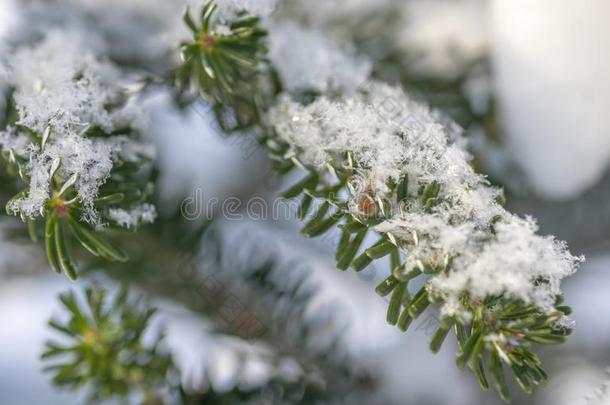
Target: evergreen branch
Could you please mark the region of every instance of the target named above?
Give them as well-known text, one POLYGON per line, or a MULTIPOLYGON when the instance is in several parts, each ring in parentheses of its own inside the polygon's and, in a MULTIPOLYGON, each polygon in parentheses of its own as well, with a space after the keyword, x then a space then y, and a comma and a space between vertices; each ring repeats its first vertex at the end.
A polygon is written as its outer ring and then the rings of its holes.
POLYGON ((139 130, 125 90, 116 82, 114 67, 99 60, 74 44, 75 49, 67 49, 67 56, 48 53, 65 38, 55 32, 31 48, 23 46, 16 51, 15 67, 47 77, 50 83, 43 94, 54 102, 65 103, 65 108, 56 109, 52 106, 32 101, 42 97, 29 83, 15 81, 13 90, 8 94, 0 132, 0 149, 7 173, 21 185, 21 190, 6 202, 6 214, 18 215, 27 226, 31 238, 35 243, 42 234, 50 267, 74 281, 77 277, 77 269, 73 258, 72 245, 80 246, 93 255, 109 261, 126 261, 128 256, 106 239, 104 227, 113 229, 130 228, 135 230, 140 223, 152 222, 156 214, 153 206, 145 203, 152 193, 152 185, 149 181, 151 157, 149 147, 139 142, 139 130), (45 71, 45 64, 50 64, 49 71, 45 71))
MULTIPOLYGON (((560 243, 535 235, 536 227, 531 220, 522 220, 505 211, 498 203, 502 198, 468 164, 463 152, 451 142, 433 113, 408 99, 401 91, 377 83, 357 90, 356 96, 328 98, 314 94, 304 98, 302 105, 279 95, 282 88, 260 45, 261 36, 248 39, 259 75, 253 83, 274 83, 272 87, 259 86, 254 92, 240 93, 240 82, 222 97, 214 92, 225 87, 227 82, 210 75, 203 84, 191 76, 191 82, 236 122, 247 122, 251 131, 257 133, 279 172, 285 173, 298 166, 307 170, 307 176, 283 195, 289 198, 302 196, 302 218, 312 209, 312 198, 320 201, 303 230, 306 236, 318 236, 338 225, 342 233, 336 256, 338 269, 362 270, 373 260, 391 255, 391 275, 377 289, 383 296, 392 293, 387 320, 404 330, 432 304, 442 304, 442 319, 431 343, 431 350, 437 352, 449 331, 454 330, 460 346, 457 365, 471 369, 485 390, 488 385, 484 369, 485 353, 489 353, 489 369, 494 387, 504 401, 509 399, 501 363, 510 367, 520 386, 527 392, 547 379, 529 345, 562 343, 571 330, 565 321, 569 309, 548 301, 558 294, 557 280, 573 272, 579 259, 571 256, 560 243), (498 271, 516 271, 524 266, 530 273, 523 273, 520 292, 501 282, 476 279, 487 276, 488 267, 503 266, 504 262, 478 262, 489 251, 510 256, 512 237, 534 251, 533 259, 498 271), (400 108, 418 115, 414 122, 401 122, 402 117, 375 110, 388 99, 400 108), (444 246, 443 228, 465 235, 465 240, 454 245, 444 246), (411 298, 408 287, 410 279, 427 276, 426 284, 411 298), (381 235, 377 244, 362 248, 368 230, 376 230, 381 235), (432 164, 441 167, 441 172, 421 173, 432 164), (245 111, 252 111, 249 118, 237 120, 245 111), (350 113, 354 123, 347 122, 343 115, 350 113), (232 103, 235 94, 239 94, 240 104, 232 103), (396 152, 406 148, 405 154, 394 158, 396 152), (446 177, 447 169, 456 180, 446 177), (543 294, 544 300, 532 298, 543 294), (368 130, 368 137, 360 135, 368 130)), ((243 126, 226 127, 228 131, 244 130, 243 126)), ((206 52, 214 52, 214 44, 210 42, 206 52)), ((204 10, 213 10, 213 1, 204 10)), ((234 35, 230 29, 225 35, 234 35)))

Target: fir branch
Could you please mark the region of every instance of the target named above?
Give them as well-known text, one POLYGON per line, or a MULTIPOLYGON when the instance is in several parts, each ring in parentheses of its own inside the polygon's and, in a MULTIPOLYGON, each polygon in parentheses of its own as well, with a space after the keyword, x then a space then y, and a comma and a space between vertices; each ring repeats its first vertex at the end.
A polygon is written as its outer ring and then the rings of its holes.
POLYGON ((15 177, 23 188, 5 203, 7 214, 18 215, 27 226, 33 241, 42 236, 51 268, 73 280, 78 277, 71 246, 77 244, 93 255, 109 261, 126 261, 128 256, 106 239, 102 227, 118 229, 122 226, 134 230, 141 223, 150 222, 155 216, 154 207, 144 204, 152 193, 152 185, 148 180, 152 155, 151 148, 139 141, 138 110, 134 108, 114 66, 100 60, 79 42, 66 40, 67 32, 51 31, 42 41, 30 47, 22 45, 15 52, 12 68, 12 91, 8 94, 0 139, 0 149, 9 174, 15 177), (66 49, 64 43, 71 43, 66 49))
MULTIPOLYGON (((484 369, 485 354, 489 353, 489 369, 494 387, 504 400, 509 400, 501 363, 510 367, 521 387, 527 392, 547 379, 529 345, 562 343, 571 329, 565 318, 569 310, 558 305, 559 280, 575 271, 579 258, 572 257, 561 243, 536 235, 537 228, 532 220, 515 217, 500 206, 501 194, 489 186, 485 179, 473 171, 458 141, 428 108, 412 101, 399 90, 375 83, 357 89, 355 95, 327 97, 316 94, 278 97, 283 85, 272 73, 274 67, 266 59, 258 38, 250 38, 250 49, 257 49, 254 57, 259 77, 253 83, 274 83, 275 87, 258 87, 254 93, 240 93, 240 83, 227 92, 226 97, 211 96, 227 116, 240 117, 244 111, 252 111, 249 118, 234 121, 245 121, 259 137, 281 174, 299 166, 308 172, 304 180, 286 192, 285 197, 303 196, 302 217, 311 209, 311 198, 321 201, 302 231, 307 236, 317 236, 338 225, 343 232, 337 253, 337 268, 361 271, 371 260, 392 256, 391 276, 377 289, 384 295, 393 292, 387 319, 404 330, 432 304, 441 304, 443 317, 431 343, 431 350, 437 352, 450 330, 455 330, 460 347, 457 362, 460 367, 469 366, 485 390, 488 384, 484 369), (426 285, 410 298, 408 282, 419 275, 427 278, 426 285), (381 237, 374 246, 361 247, 369 230, 376 230, 381 237), (520 281, 515 285, 503 281, 498 272, 509 272, 520 281), (247 102, 248 108, 229 103, 239 93, 241 102, 247 102), (381 108, 388 100, 397 110, 389 113, 381 108)), ((197 88, 202 92, 223 88, 222 82, 211 76, 197 88)), ((240 130, 244 127, 222 125, 229 130, 240 130)), ((213 9, 212 1, 204 9, 213 9)))

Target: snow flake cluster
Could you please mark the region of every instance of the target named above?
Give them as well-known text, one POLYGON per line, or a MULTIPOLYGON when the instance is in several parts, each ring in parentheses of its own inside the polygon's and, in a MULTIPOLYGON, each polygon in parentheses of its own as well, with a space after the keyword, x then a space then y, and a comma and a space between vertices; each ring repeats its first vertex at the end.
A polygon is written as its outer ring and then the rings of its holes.
MULTIPOLYGON (((31 218, 38 216, 42 210, 46 201, 51 197, 50 185, 53 167, 59 164, 58 173, 62 179, 68 179, 74 175, 78 176, 74 185, 78 193, 78 197, 85 208, 84 219, 92 223, 99 223, 98 217, 93 207, 94 200, 100 187, 105 181, 113 166, 112 154, 116 149, 102 141, 96 141, 76 135, 58 137, 43 149, 32 143, 28 144, 27 148, 29 159, 26 169, 29 180, 29 188, 27 196, 12 201, 7 208, 14 212, 19 212, 31 218)), ((18 135, 17 140, 11 140, 8 132, 0 140, 0 146, 4 149, 12 143, 23 143, 24 135, 18 135)))
POLYGON ((94 225, 100 225, 100 217, 94 206, 100 188, 107 180, 116 160, 137 160, 137 155, 145 151, 150 155, 148 147, 128 137, 129 131, 141 129, 143 124, 140 111, 126 96, 122 74, 112 65, 96 57, 73 31, 53 30, 41 41, 30 47, 25 46, 17 49, 12 57, 10 66, 15 106, 18 116, 17 124, 0 133, 0 149, 10 151, 22 161, 29 188, 22 197, 11 201, 8 207, 11 211, 32 218, 40 216, 46 202, 52 197, 51 182, 53 175, 65 182, 75 177, 73 186, 83 209, 82 219, 94 225), (105 135, 116 131, 120 135, 88 137, 85 131, 98 127, 105 135))
POLYGON ((269 51, 269 57, 278 71, 283 83, 289 91, 306 90, 315 90, 323 93, 331 90, 352 91, 367 80, 371 70, 371 65, 369 61, 356 56, 353 50, 343 48, 325 34, 317 30, 303 28, 294 23, 276 23, 269 27, 270 36, 269 51))
POLYGON ((562 242, 535 234, 538 229, 533 219, 519 217, 509 213, 497 202, 500 191, 489 186, 485 178, 472 169, 461 139, 452 134, 454 129, 441 123, 438 114, 409 98, 399 89, 382 84, 373 83, 354 95, 337 98, 322 97, 307 105, 302 105, 286 96, 270 111, 269 118, 279 136, 292 146, 291 152, 304 163, 323 171, 328 163, 335 165, 343 163, 346 152, 351 152, 355 163, 354 185, 349 205, 354 216, 360 216, 358 201, 365 195, 373 195, 387 201, 391 207, 389 216, 375 229, 397 240, 404 253, 405 272, 426 265, 448 268, 429 279, 428 288, 432 296, 442 298, 444 314, 466 316, 460 303, 461 296, 466 292, 473 299, 502 294, 536 304, 542 310, 550 310, 560 289, 561 280, 575 271, 580 258, 573 257, 562 242), (408 203, 399 205, 390 193, 389 180, 397 182, 406 174, 409 178, 408 203), (418 197, 418 189, 433 182, 441 184, 437 203, 434 207, 425 207, 418 197))
POLYGON ((66 135, 80 131, 91 125, 96 125, 109 132, 127 124, 132 125, 137 116, 137 112, 131 105, 115 110, 108 110, 107 105, 121 102, 123 94, 119 72, 109 63, 100 62, 87 48, 85 43, 79 41, 76 33, 55 30, 49 33, 43 41, 33 47, 27 47, 17 50, 12 59, 12 70, 16 91, 14 96, 20 119, 18 123, 40 133, 49 125, 55 133, 66 135))
MULTIPOLYGON (((467 175, 473 171, 467 161, 469 156, 462 147, 462 139, 456 139, 452 144, 439 120, 438 115, 427 107, 406 97, 400 89, 372 81, 351 97, 345 97, 339 100, 323 96, 307 106, 303 106, 286 96, 274 107, 269 116, 269 121, 275 125, 279 135, 291 145, 304 163, 322 168, 329 161, 347 151, 352 151, 369 176, 368 180, 375 191, 385 191, 387 179, 398 180, 406 170, 423 181, 429 182, 444 174, 469 185, 474 180, 467 175), (395 135, 400 132, 405 132, 405 139, 395 135), (405 141, 411 147, 405 148, 405 141)), ((462 183, 454 188, 462 190, 462 183)))

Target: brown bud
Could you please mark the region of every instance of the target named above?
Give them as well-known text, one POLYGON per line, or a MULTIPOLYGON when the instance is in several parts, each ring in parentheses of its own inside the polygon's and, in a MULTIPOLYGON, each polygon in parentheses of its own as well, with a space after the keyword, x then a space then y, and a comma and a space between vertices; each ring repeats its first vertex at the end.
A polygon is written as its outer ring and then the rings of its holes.
POLYGON ((379 210, 379 208, 372 194, 372 190, 368 189, 366 194, 363 195, 358 203, 358 209, 360 213, 368 217, 371 217, 377 214, 379 210))
POLYGON ((68 206, 66 205, 64 200, 60 198, 54 198, 51 202, 51 207, 53 210, 54 214, 58 217, 62 218, 66 216, 68 211, 68 206))

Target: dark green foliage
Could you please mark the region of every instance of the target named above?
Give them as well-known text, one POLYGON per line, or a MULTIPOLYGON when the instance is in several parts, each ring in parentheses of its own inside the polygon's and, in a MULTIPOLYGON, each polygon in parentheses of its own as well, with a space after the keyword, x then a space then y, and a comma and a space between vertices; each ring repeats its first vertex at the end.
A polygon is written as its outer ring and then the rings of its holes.
POLYGON ((398 321, 402 304, 403 295, 405 294, 406 290, 406 283, 401 283, 393 289, 391 299, 388 307, 387 316, 387 322, 391 325, 395 325, 398 321))
MULTIPOLYGON (((59 273, 64 272, 72 281, 77 279, 77 271, 68 246, 65 230, 69 230, 73 241, 77 243, 91 254, 108 261, 116 261, 123 262, 128 260, 126 254, 109 242, 101 232, 94 229, 89 225, 80 220, 80 209, 76 200, 75 192, 68 188, 61 194, 57 193, 53 199, 48 201, 45 216, 44 238, 48 261, 52 269, 59 273), (67 200, 76 202, 69 204, 67 200)), ((36 228, 31 232, 36 235, 36 228)), ((28 224, 34 222, 28 219, 28 224)), ((104 199, 109 197, 100 197, 104 199)))
POLYGON ((228 26, 231 33, 216 33, 213 29, 213 20, 217 5, 210 1, 204 6, 196 24, 187 8, 184 14, 184 22, 191 31, 193 36, 193 41, 181 45, 181 55, 183 63, 176 73, 178 85, 183 88, 190 82, 196 88, 206 97, 210 97, 214 102, 225 103, 237 102, 239 95, 248 94, 255 90, 256 83, 256 72, 259 67, 259 60, 266 50, 262 41, 267 33, 260 27, 258 18, 252 17, 245 17, 232 22, 228 26))
MULTIPOLYGON (((531 393, 534 387, 545 384, 547 377, 538 358, 531 350, 531 343, 548 344, 563 343, 570 330, 556 323, 568 310, 543 313, 533 306, 526 304, 519 300, 506 300, 499 297, 473 303, 474 318, 469 325, 454 324, 460 349, 456 362, 459 367, 468 366, 478 378, 482 388, 486 389, 488 385, 484 370, 485 352, 489 353, 488 367, 494 387, 503 400, 510 401, 502 364, 509 367, 520 387, 527 393, 531 393)), ((436 347, 435 338, 452 320, 443 319, 433 339, 434 348, 436 347)))
POLYGON ((162 334, 151 336, 148 328, 155 311, 142 304, 141 299, 129 299, 127 289, 123 287, 113 298, 108 297, 107 291, 98 285, 85 289, 84 299, 80 299, 72 292, 61 294, 60 299, 68 317, 66 320, 51 319, 49 326, 64 337, 61 341, 49 340, 42 358, 47 365, 44 370, 52 375, 52 380, 55 385, 73 390, 87 388, 89 392, 88 401, 96 403, 100 401, 111 399, 127 400, 130 396, 136 395, 142 404, 162 404, 162 390, 169 392, 171 388, 172 359, 161 346, 162 334))

